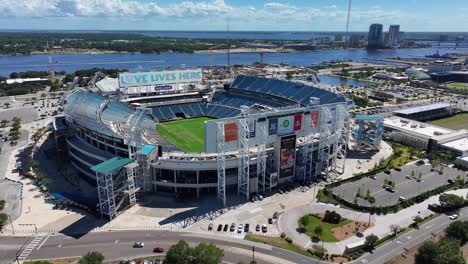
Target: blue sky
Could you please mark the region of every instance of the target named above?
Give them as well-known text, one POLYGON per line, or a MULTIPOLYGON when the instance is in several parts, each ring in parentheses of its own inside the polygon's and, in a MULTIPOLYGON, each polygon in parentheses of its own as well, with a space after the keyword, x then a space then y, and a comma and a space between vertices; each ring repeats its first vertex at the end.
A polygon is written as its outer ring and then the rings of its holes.
MULTIPOLYGON (((224 30, 228 21, 232 30, 334 31, 345 31, 348 0, 299 0, 295 1, 267 0, 163 0, 0 0, 0 29, 28 29, 115 30, 224 30)), ((350 31, 366 31, 370 23, 383 23, 386 29, 389 24, 401 24, 401 31, 468 31, 468 0, 353 0, 350 24, 350 31)))

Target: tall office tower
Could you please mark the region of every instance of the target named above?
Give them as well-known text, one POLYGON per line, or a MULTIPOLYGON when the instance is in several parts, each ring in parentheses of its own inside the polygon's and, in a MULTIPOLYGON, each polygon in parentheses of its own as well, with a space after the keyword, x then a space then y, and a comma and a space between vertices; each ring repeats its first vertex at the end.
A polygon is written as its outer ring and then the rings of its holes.
POLYGON ((390 25, 389 29, 389 33, 387 46, 391 48, 394 48, 398 46, 400 29, 400 25, 390 25))
POLYGON ((371 24, 369 29, 368 38, 368 44, 367 48, 370 49, 377 49, 382 48, 383 40, 383 25, 381 24, 371 24))

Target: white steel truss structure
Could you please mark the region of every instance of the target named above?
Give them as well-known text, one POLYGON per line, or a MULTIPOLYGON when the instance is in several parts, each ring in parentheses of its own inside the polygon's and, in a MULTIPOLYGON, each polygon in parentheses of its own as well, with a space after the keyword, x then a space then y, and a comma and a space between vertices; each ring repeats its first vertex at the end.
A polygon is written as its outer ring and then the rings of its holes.
POLYGON ((261 190, 263 194, 265 194, 266 184, 266 162, 267 156, 266 149, 267 127, 267 121, 266 120, 257 122, 257 176, 259 180, 259 184, 261 181, 262 188, 261 190))
POLYGON ((338 140, 337 149, 337 158, 334 165, 336 172, 343 174, 345 170, 346 159, 346 155, 349 141, 350 125, 350 116, 348 111, 344 105, 337 105, 337 116, 338 120, 337 125, 337 132, 339 136, 338 140), (338 164, 338 160, 341 160, 340 164, 338 164))
POLYGON ((246 196, 247 200, 249 200, 249 159, 250 161, 249 152, 249 129, 248 120, 244 118, 240 118, 242 119, 238 119, 238 152, 239 150, 238 159, 238 195, 242 195, 242 194, 246 196))
MULTIPOLYGON (((311 130, 309 125, 306 134, 304 137, 303 153, 304 173, 303 177, 303 181, 311 181, 313 176, 313 170, 312 172, 313 164, 313 147, 314 135, 311 130)), ((313 125, 317 125, 319 124, 315 124, 313 125)))
POLYGON ((114 190, 113 181, 113 177, 112 173, 102 174, 104 173, 96 173, 97 186, 98 190, 99 206, 101 215, 107 214, 111 220, 115 218, 117 214, 115 203, 114 190))
POLYGON ((139 168, 138 163, 134 162, 132 163, 131 163, 126 166, 127 172, 127 187, 128 189, 124 191, 129 197, 129 205, 132 206, 136 204, 136 192, 140 189, 135 186, 135 177, 138 172, 139 168))
POLYGON ((225 176, 226 167, 226 163, 225 142, 225 138, 224 123, 218 123, 217 126, 217 172, 218 180, 217 197, 222 203, 225 208, 226 204, 226 193, 225 186, 226 188, 225 182, 226 174, 225 176))
MULTIPOLYGON (((131 144, 128 144, 129 148, 129 154, 130 158, 134 158, 135 154, 135 152, 139 150, 141 148, 142 144, 142 131, 141 124, 143 121, 146 114, 150 114, 151 113, 151 109, 142 107, 138 107, 136 112, 135 115, 138 115, 136 120, 131 130, 133 138, 130 138, 131 144), (134 147, 136 148, 132 148, 132 146, 134 147)), ((127 120, 127 125, 131 127, 130 121, 130 117, 128 121, 127 120)))
POLYGON ((329 140, 332 134, 333 128, 333 117, 328 107, 321 107, 320 110, 319 126, 320 134, 319 139, 318 160, 316 164, 316 175, 321 175, 324 169, 325 171, 325 177, 328 177, 329 168, 330 160, 330 145, 329 140))

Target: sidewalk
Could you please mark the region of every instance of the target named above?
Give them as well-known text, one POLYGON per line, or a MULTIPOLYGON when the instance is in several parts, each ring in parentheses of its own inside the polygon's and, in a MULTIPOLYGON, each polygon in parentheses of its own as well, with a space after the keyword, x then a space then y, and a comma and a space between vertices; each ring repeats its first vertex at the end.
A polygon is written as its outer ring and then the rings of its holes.
MULTIPOLYGON (((394 214, 380 215, 370 215, 370 221, 375 225, 363 232, 364 236, 360 237, 354 236, 343 241, 332 243, 323 243, 329 254, 342 254, 347 245, 364 242, 366 235, 374 234, 381 238, 392 233, 390 229, 390 225, 397 225, 401 227, 406 227, 412 223, 415 216, 425 217, 433 213, 427 208, 429 204, 438 203, 439 194, 430 198, 425 201, 402 210, 394 214)), ((345 218, 357 221, 366 222, 369 220, 369 214, 350 210, 330 205, 322 204, 314 204, 305 207, 295 208, 285 212, 279 219, 279 229, 293 239, 294 243, 306 248, 310 248, 314 244, 308 236, 298 232, 298 226, 297 222, 300 217, 306 214, 313 213, 322 213, 326 210, 335 211, 340 214, 345 218)), ((448 193, 464 196, 468 193, 468 189, 461 189, 459 190, 445 192, 448 193)), ((319 245, 323 244, 319 241, 319 245)))

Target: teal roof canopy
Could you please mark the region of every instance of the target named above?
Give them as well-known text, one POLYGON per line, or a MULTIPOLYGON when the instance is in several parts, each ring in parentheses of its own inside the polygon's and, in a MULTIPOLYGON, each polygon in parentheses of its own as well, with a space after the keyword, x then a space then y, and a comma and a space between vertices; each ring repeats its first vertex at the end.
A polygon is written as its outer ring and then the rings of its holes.
POLYGON ((134 159, 118 157, 114 157, 96 165, 90 168, 94 171, 94 172, 106 174, 111 173, 114 171, 119 169, 134 161, 134 159))
POLYGON ((144 146, 140 149, 139 153, 146 155, 149 155, 156 147, 155 145, 145 144, 147 145, 142 145, 144 146))

